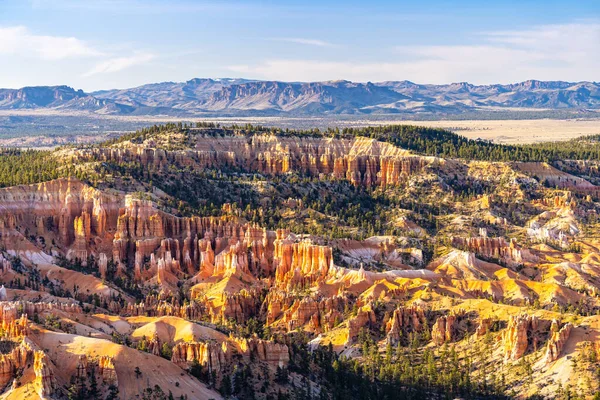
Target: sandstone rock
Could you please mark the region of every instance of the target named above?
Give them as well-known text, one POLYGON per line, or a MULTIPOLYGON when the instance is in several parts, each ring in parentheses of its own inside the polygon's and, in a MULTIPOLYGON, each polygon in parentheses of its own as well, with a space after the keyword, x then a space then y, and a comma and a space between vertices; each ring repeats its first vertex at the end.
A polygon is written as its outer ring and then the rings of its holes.
POLYGON ((547 346, 545 357, 545 362, 550 363, 558 359, 568 339, 573 328, 573 325, 570 323, 566 323, 563 327, 559 329, 558 321, 554 320, 553 319, 551 327, 551 335, 548 341, 547 346))
POLYGON ((106 254, 102 252, 99 256, 98 261, 98 266, 100 274, 102 279, 106 279, 106 275, 108 270, 108 259, 106 254))
POLYGON ((148 343, 148 352, 156 356, 160 356, 161 354, 161 348, 159 339, 157 334, 156 333, 148 343))
POLYGON ((484 319, 480 319, 478 326, 476 329, 476 336, 481 337, 485 336, 490 330, 492 324, 492 320, 489 318, 482 318, 484 319))
POLYGON ((360 329, 366 326, 370 323, 375 323, 375 314, 370 306, 362 306, 358 311, 356 316, 348 319, 348 335, 346 340, 346 344, 350 344, 358 335, 360 329))
POLYGON ((397 344, 400 340, 401 336, 409 332, 421 332, 427 325, 426 318, 423 309, 417 306, 413 306, 409 307, 402 307, 395 309, 390 319, 386 324, 387 341, 393 345, 397 344))
POLYGON ((443 343, 450 342, 454 339, 455 329, 456 315, 448 315, 439 317, 434 324, 431 330, 431 334, 432 340, 436 345, 442 345, 443 343))
POLYGON ((21 301, 4 301, 0 303, 0 326, 8 338, 19 339, 28 335, 29 331, 29 321, 26 316, 39 314, 45 311, 54 310, 60 310, 74 314, 82 313, 81 307, 77 304, 37 302, 21 301))
POLYGON ((308 241, 303 241, 298 243, 294 243, 288 240, 276 240, 274 248, 275 282, 278 285, 289 288, 296 286, 302 286, 309 285, 319 280, 325 279, 330 268, 333 264, 332 250, 330 247, 315 245, 308 241))
POLYGON ((99 356, 97 361, 98 367, 98 375, 102 377, 103 382, 109 385, 113 385, 118 386, 118 380, 114 364, 114 360, 113 357, 107 356, 99 356))
POLYGON ((272 290, 267 296, 264 303, 266 310, 266 322, 269 325, 294 329, 306 326, 313 332, 323 332, 331 329, 343 320, 342 313, 348 300, 343 296, 336 296, 319 299, 308 297, 298 299, 297 296, 286 291, 280 290, 272 290))
POLYGON ((408 176, 422 169, 430 162, 428 158, 410 155, 392 145, 366 138, 342 139, 334 141, 316 138, 282 138, 266 135, 253 135, 249 141, 233 136, 220 140, 205 138, 194 151, 168 151, 140 146, 131 146, 127 148, 100 148, 75 150, 68 155, 75 161, 101 161, 138 162, 147 168, 161 170, 169 161, 195 169, 233 167, 269 175, 276 175, 294 171, 310 176, 330 175, 338 179, 347 179, 355 185, 372 186, 376 185, 387 186, 397 184, 408 176))
POLYGON ((254 337, 247 339, 230 336, 228 339, 220 344, 214 341, 198 342, 179 342, 173 348, 171 361, 182 368, 188 368, 192 362, 196 361, 210 373, 215 372, 219 381, 222 377, 222 372, 232 365, 240 357, 250 364, 254 359, 263 362, 273 370, 279 367, 287 367, 289 360, 289 351, 286 345, 260 339, 254 337))
POLYGON ((29 185, 0 189, 0 202, 3 206, 0 212, 0 221, 3 228, 15 228, 18 220, 19 224, 35 226, 38 233, 43 233, 50 229, 56 229, 63 245, 70 246, 75 238, 75 219, 79 218, 77 224, 78 234, 89 238, 89 234, 103 234, 107 226, 115 225, 119 209, 119 199, 90 187, 75 179, 59 179, 34 185, 29 185))
POLYGON ((469 238, 457 237, 452 238, 453 245, 457 247, 477 254, 488 258, 502 260, 508 264, 514 266, 521 264, 526 261, 534 262, 538 259, 529 250, 521 248, 514 239, 508 242, 502 237, 492 238, 482 236, 469 238))
POLYGON ((39 396, 43 399, 52 396, 58 387, 54 375, 50 366, 50 361, 47 355, 42 351, 34 351, 34 367, 35 377, 34 386, 39 396))
POLYGON ((14 348, 7 354, 0 354, 0 387, 6 386, 14 377, 14 371, 21 368, 25 368, 27 364, 32 362, 34 352, 27 342, 23 342, 14 348))
POLYGON ((88 357, 85 355, 80 355, 78 359, 77 365, 76 368, 76 377, 80 379, 86 379, 87 375, 88 367, 89 369, 88 357))
POLYGON ((517 360, 523 356, 527 351, 531 341, 535 350, 537 347, 537 343, 534 336, 534 332, 538 329, 539 323, 539 319, 535 316, 523 314, 516 316, 511 316, 508 323, 508 326, 503 333, 502 336, 505 358, 505 360, 517 360))
POLYGON ((195 359, 202 366, 206 368, 209 373, 213 371, 219 374, 231 359, 231 352, 227 352, 227 347, 213 342, 180 342, 173 348, 171 361, 181 367, 186 369, 195 359))
POLYGON ((10 261, 4 258, 4 256, 0 254, 0 274, 4 274, 8 272, 12 271, 12 265, 10 261))
POLYGON ((277 367, 283 368, 287 366, 290 360, 288 346, 284 344, 281 344, 256 338, 252 338, 246 341, 248 342, 247 348, 251 356, 255 356, 260 360, 268 364, 273 370, 277 367))

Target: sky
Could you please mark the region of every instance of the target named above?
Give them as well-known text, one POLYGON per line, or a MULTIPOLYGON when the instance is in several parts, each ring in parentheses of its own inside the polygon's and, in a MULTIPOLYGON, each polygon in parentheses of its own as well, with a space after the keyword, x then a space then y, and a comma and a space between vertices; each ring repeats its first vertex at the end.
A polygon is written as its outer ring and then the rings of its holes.
POLYGON ((311 0, 298 1, 214 0, 0 0, 0 87, 7 88, 42 85, 67 85, 87 91, 132 87, 154 82, 229 77, 268 80, 298 81, 349 80, 358 82, 396 80, 408 80, 419 83, 437 83, 468 82, 476 84, 510 83, 528 80, 600 81, 600 0, 557 1, 553 0, 469 0, 371 1, 311 0))

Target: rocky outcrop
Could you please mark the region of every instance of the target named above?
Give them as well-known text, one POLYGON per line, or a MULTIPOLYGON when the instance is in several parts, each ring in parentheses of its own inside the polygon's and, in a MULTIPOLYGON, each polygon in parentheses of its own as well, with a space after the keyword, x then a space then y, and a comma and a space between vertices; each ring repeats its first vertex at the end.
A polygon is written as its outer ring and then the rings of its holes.
POLYGON ((59 179, 34 185, 26 185, 0 189, 0 225, 5 229, 13 229, 19 226, 26 226, 35 227, 37 233, 41 235, 50 231, 55 232, 64 246, 70 246, 76 239, 76 234, 79 239, 77 245, 80 249, 85 244, 81 239, 93 235, 102 236, 110 226, 115 226, 121 204, 119 198, 104 193, 86 185, 75 179, 59 179))
POLYGON ((103 382, 109 385, 113 385, 118 386, 118 380, 114 364, 114 361, 113 357, 107 356, 99 356, 97 362, 98 371, 98 375, 102 377, 103 382))
POLYGON ((514 164, 515 167, 525 173, 531 176, 535 176, 540 182, 544 182, 550 186, 584 193, 597 194, 599 190, 599 188, 588 181, 580 177, 566 173, 546 163, 540 162, 520 162, 514 164))
POLYGON ((106 279, 106 277, 108 270, 108 258, 106 254, 102 252, 99 256, 98 261, 98 267, 100 275, 102 279, 106 279))
MULTIPOLYGON (((418 266, 423 266, 423 254, 422 249, 407 246, 399 245, 396 240, 388 237, 382 238, 374 237, 361 241, 346 239, 336 240, 334 247, 342 251, 341 259, 356 268, 359 268, 363 262, 383 263, 393 268, 404 269, 409 265, 418 266)), ((398 218, 395 222, 395 226, 411 234, 417 236, 423 235, 425 231, 414 223, 406 218, 398 218)))
POLYGON ((360 308, 357 313, 356 316, 352 317, 347 320, 348 330, 347 337, 345 343, 350 344, 358 335, 360 331, 363 327, 367 327, 371 324, 375 323, 376 319, 375 314, 372 309, 371 305, 367 305, 360 308))
POLYGON ((325 279, 333 262, 332 250, 331 247, 316 245, 309 241, 295 242, 285 239, 279 239, 275 241, 275 249, 274 254, 275 260, 274 264, 276 269, 275 274, 275 284, 283 288, 304 287, 325 279))
POLYGON ((563 327, 559 329, 558 321, 553 320, 551 325, 550 334, 551 335, 548 341, 545 356, 545 362, 550 363, 558 359, 571 333, 573 326, 571 323, 566 323, 563 327))
POLYGON ((148 352, 156 356, 160 356, 161 354, 161 349, 160 342, 158 337, 159 336, 155 334, 150 340, 148 343, 148 352))
POLYGON ((456 328, 455 324, 457 319, 455 315, 449 315, 445 316, 442 316, 437 319, 432 327, 431 332, 432 341, 438 346, 444 344, 442 343, 450 342, 454 339, 455 335, 456 328))
POLYGON ((100 356, 96 358, 90 357, 86 355, 80 355, 76 367, 76 375, 80 380, 87 380, 90 375, 93 375, 100 378, 105 385, 113 385, 118 386, 118 381, 113 358, 109 356, 100 356))
POLYGON ((76 377, 80 380, 86 379, 88 371, 90 364, 87 356, 85 355, 80 355, 77 362, 76 369, 76 377))
POLYGON ((509 319, 508 326, 502 334, 502 338, 505 358, 505 360, 517 360, 521 358, 532 346, 534 351, 537 350, 538 344, 538 339, 535 334, 539 327, 540 322, 537 317, 525 314, 515 316, 511 316, 509 319))
POLYGON ((529 250, 521 248, 517 243, 515 239, 511 239, 509 243, 502 237, 491 238, 483 236, 484 237, 472 237, 468 238, 460 237, 453 237, 452 242, 455 247, 469 251, 484 257, 503 261, 509 265, 514 266, 521 264, 526 261, 534 262, 538 260, 529 250))
POLYGON ((293 171, 303 175, 314 176, 327 175, 337 179, 346 179, 356 185, 369 186, 390 186, 406 180, 408 176, 425 168, 431 161, 425 157, 414 156, 390 144, 366 138, 342 139, 309 138, 305 137, 285 138, 268 135, 255 135, 249 138, 241 136, 226 136, 218 139, 208 136, 199 136, 199 141, 194 150, 175 150, 171 151, 146 147, 142 145, 130 145, 124 148, 91 148, 72 151, 68 155, 72 160, 81 162, 96 161, 136 162, 142 164, 145 168, 159 170, 170 164, 196 169, 215 168, 235 168, 239 170, 270 175, 284 174, 293 171))
POLYGON ((50 361, 47 355, 42 351, 34 351, 34 367, 35 377, 34 386, 39 396, 43 399, 52 396, 58 387, 52 370, 50 366, 50 361))
POLYGON ((289 354, 289 350, 287 345, 260 339, 254 337, 247 340, 239 341, 238 342, 243 355, 252 358, 254 357, 270 366, 273 370, 277 367, 283 368, 287 366, 290 359, 289 354))
POLYGON ((282 290, 272 290, 267 296, 264 303, 266 306, 266 321, 268 325, 280 326, 290 330, 296 329, 300 327, 305 327, 314 332, 325 332, 331 329, 342 321, 342 313, 348 300, 343 296, 336 296, 321 298, 306 297, 300 298, 295 294, 282 290))
POLYGON ((67 253, 67 259, 78 259, 82 261, 82 265, 86 265, 88 256, 87 246, 88 242, 91 238, 91 218, 89 213, 84 210, 80 216, 75 217, 73 224, 74 226, 74 235, 75 239, 67 253))
POLYGON ((2 274, 2 275, 8 272, 12 271, 12 265, 10 261, 5 258, 1 253, 0 255, 0 274, 2 274))
POLYGON ((208 372, 216 371, 218 374, 223 369, 231 359, 231 352, 226 351, 229 349, 226 344, 220 345, 214 342, 180 342, 175 345, 172 351, 172 356, 171 361, 179 366, 186 369, 192 362, 196 361, 202 366, 207 368, 208 372))
POLYGON ((390 319, 386 324, 387 342, 393 345, 397 344, 403 336, 411 332, 420 332, 427 328, 427 322, 424 311, 423 309, 417 306, 413 306, 409 307, 401 307, 394 310, 390 319))
POLYGON ((217 218, 205 217, 179 218, 158 210, 151 202, 125 197, 125 205, 118 219, 116 230, 113 241, 113 259, 122 271, 129 266, 133 268, 136 281, 150 280, 156 277, 160 286, 166 288, 184 273, 192 275, 197 274, 195 279, 200 280, 212 277, 244 276, 245 280, 272 274, 275 233, 251 224, 237 222, 236 218, 231 216, 217 218))
POLYGON ((33 361, 33 356, 34 352, 27 342, 21 342, 9 352, 5 354, 0 354, 0 387, 4 387, 15 378, 15 372, 19 369, 24 368, 33 361))
POLYGON ((206 308, 202 305, 195 301, 182 305, 173 303, 164 298, 163 294, 146 296, 145 300, 137 304, 127 303, 123 307, 113 302, 109 308, 116 313, 127 316, 147 316, 151 317, 168 316, 175 316, 189 320, 195 321, 199 321, 203 315, 206 315, 206 308))
POLYGON ((17 371, 27 369, 33 367, 33 386, 39 397, 43 399, 51 397, 56 391, 58 387, 51 364, 49 357, 42 350, 34 350, 30 341, 26 339, 16 346, 9 352, 5 354, 0 354, 0 387, 4 387, 17 377, 17 371))
POLYGON ((486 335, 490 331, 492 324, 492 320, 489 318, 482 318, 484 319, 480 319, 479 323, 476 329, 475 333, 477 337, 482 337, 486 335))
POLYGON ((47 311, 58 310, 73 314, 80 314, 84 311, 78 304, 72 303, 55 303, 41 302, 19 301, 6 301, 0 303, 0 317, 2 328, 13 337, 26 336, 28 324, 27 316, 32 316, 47 311))
POLYGON ((17 302, 0 302, 0 326, 6 337, 12 339, 20 339, 28 335, 29 331, 29 322, 26 314, 25 309, 34 310, 44 309, 44 303, 34 303, 26 302, 21 303, 17 302), (36 307, 36 304, 40 305, 36 307))
POLYGON ((1 325, 4 333, 8 338, 18 339, 26 336, 29 332, 29 321, 25 315, 21 315, 18 319, 10 320, 3 320, 1 325))
POLYGON ((264 363, 274 370, 278 367, 287 367, 289 360, 289 351, 287 345, 264 340, 254 337, 247 339, 230 336, 227 340, 219 344, 215 341, 197 342, 179 342, 173 348, 171 361, 182 368, 188 368, 195 360, 210 373, 215 372, 220 381, 222 371, 226 371, 237 360, 241 359, 246 363, 253 363, 257 360, 264 363))
POLYGON ((283 321, 286 325, 287 331, 292 331, 297 328, 304 326, 307 322, 312 322, 312 329, 318 329, 319 325, 319 303, 310 297, 305 298, 295 300, 294 302, 284 314, 283 321))

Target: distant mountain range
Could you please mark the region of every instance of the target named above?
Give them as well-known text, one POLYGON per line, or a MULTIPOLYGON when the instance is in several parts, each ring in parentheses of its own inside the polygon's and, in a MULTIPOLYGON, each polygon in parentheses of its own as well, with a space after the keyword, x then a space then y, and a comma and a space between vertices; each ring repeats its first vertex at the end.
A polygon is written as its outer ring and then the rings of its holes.
POLYGON ((88 93, 65 86, 26 87, 19 89, 0 89, 0 110, 39 109, 61 110, 66 112, 83 111, 99 114, 126 115, 164 115, 183 116, 206 115, 262 115, 400 114, 458 114, 494 108, 506 109, 523 108, 562 110, 600 110, 600 83, 590 82, 539 81, 533 80, 507 85, 474 85, 467 83, 456 83, 444 85, 418 84, 408 81, 393 81, 374 83, 357 83, 343 80, 305 83, 295 82, 257 81, 242 79, 196 79, 185 82, 166 82, 149 84, 129 89, 105 90, 88 93))

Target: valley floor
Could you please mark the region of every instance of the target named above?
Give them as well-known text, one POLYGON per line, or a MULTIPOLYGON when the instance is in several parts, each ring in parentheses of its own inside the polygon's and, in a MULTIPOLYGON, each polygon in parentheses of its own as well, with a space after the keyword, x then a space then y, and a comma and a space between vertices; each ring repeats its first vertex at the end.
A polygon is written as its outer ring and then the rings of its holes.
POLYGON ((583 136, 600 134, 600 121, 596 113, 591 113, 589 118, 554 119, 546 118, 524 119, 476 119, 452 120, 450 116, 443 120, 405 119, 411 116, 380 115, 342 115, 319 117, 302 116, 297 117, 209 117, 155 116, 142 115, 136 116, 105 115, 85 113, 67 113, 50 110, 0 110, 0 147, 51 148, 66 144, 82 144, 106 140, 125 132, 129 132, 148 125, 182 121, 193 122, 202 121, 220 123, 225 125, 236 124, 242 125, 247 124, 262 125, 293 129, 317 127, 323 129, 333 126, 346 127, 360 127, 377 125, 400 124, 425 126, 446 129, 473 139, 483 139, 508 144, 522 144, 568 140, 583 136))

